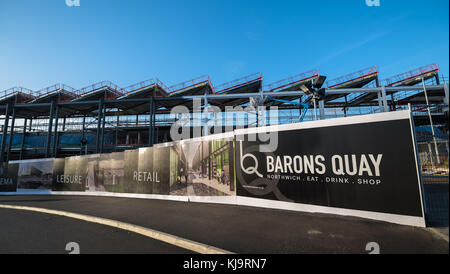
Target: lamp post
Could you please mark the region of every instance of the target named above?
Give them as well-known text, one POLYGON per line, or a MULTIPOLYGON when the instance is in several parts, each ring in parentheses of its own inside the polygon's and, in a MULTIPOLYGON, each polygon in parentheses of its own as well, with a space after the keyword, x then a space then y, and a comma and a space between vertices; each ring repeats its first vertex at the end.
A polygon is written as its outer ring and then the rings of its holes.
POLYGON ((431 114, 431 111, 428 98, 425 82, 424 78, 423 76, 416 79, 422 79, 422 83, 424 91, 424 92, 427 108, 430 124, 432 132, 433 140, 435 148, 436 156, 437 163, 440 164, 440 158, 439 154, 438 149, 435 132, 431 114))

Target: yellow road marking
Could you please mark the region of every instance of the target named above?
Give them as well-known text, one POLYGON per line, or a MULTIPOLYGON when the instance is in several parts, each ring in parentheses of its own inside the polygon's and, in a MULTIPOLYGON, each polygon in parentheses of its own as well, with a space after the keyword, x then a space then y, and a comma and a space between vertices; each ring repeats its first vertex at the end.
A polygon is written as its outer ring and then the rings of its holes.
POLYGON ((429 228, 432 232, 436 234, 443 239, 448 242, 449 242, 449 237, 435 229, 436 228, 429 228))
POLYGON ((162 232, 147 228, 114 220, 97 217, 74 213, 63 211, 32 207, 21 206, 5 205, 0 204, 0 208, 7 209, 30 211, 61 216, 109 226, 132 232, 176 246, 201 254, 232 254, 234 253, 221 249, 200 243, 162 232))

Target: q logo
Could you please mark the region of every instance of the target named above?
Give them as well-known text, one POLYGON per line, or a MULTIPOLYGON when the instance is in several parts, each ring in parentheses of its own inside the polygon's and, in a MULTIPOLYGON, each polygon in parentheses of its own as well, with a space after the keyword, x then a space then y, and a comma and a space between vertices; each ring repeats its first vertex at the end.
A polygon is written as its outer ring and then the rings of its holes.
MULTIPOLYGON (((264 178, 262 174, 258 171, 259 163, 257 158, 253 154, 249 153, 244 154, 242 141, 240 141, 240 150, 239 154, 240 168, 237 168, 236 173, 238 182, 243 188, 247 192, 252 195, 249 197, 258 197, 267 195, 273 193, 278 200, 288 202, 295 202, 283 195, 278 188, 279 179, 274 179, 264 178), (253 159, 254 165, 246 168, 244 166, 244 161, 247 157, 253 159), (245 175, 252 175, 254 174, 258 176, 249 182, 246 181, 250 178, 245 178, 245 175)), ((253 146, 246 146, 246 152, 260 152, 260 145, 255 145, 253 146)), ((264 155, 269 156, 269 155, 275 157, 274 152, 265 152, 264 155)))
POLYGON ((255 174, 259 176, 261 178, 263 178, 263 175, 258 172, 258 168, 259 164, 257 158, 252 154, 248 153, 244 155, 243 156, 242 140, 240 143, 240 161, 241 167, 244 172, 245 173, 249 175, 255 174), (251 166, 247 168, 244 167, 244 159, 249 157, 253 159, 255 164, 253 167, 251 166))

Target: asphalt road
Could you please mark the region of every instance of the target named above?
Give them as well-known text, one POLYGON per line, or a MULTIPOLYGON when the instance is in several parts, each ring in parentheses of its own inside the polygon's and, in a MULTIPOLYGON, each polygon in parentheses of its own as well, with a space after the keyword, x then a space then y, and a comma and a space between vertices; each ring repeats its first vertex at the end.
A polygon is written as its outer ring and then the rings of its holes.
POLYGON ((113 254, 117 253, 124 254, 188 254, 192 252, 149 238, 137 234, 107 226, 86 222, 64 217, 33 212, 4 209, 0 209, 0 254, 68 254, 74 250, 67 245, 73 242, 77 244, 79 249, 79 254, 113 254))
MULTIPOLYGON (((66 211, 116 220, 149 228, 233 252, 246 254, 357 253, 367 254, 366 245, 370 242, 376 242, 380 247, 380 253, 449 253, 449 243, 429 230, 362 219, 324 214, 315 214, 238 206, 124 198, 76 196, 0 196, 0 204, 27 206, 66 211)), ((189 253, 189 251, 134 234, 104 226, 66 218, 37 213, 8 210, 0 210, 0 253, 67 253, 64 246, 68 242, 79 242, 82 253, 189 253)))

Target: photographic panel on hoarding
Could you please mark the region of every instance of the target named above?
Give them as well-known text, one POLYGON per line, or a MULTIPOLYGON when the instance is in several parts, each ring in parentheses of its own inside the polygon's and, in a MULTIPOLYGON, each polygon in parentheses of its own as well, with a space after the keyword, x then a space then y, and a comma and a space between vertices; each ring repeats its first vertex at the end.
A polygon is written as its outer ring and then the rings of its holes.
POLYGON ((103 174, 101 166, 102 161, 107 161, 109 158, 108 154, 92 154, 94 155, 83 156, 87 158, 87 168, 86 183, 85 181, 87 191, 104 191, 103 180, 103 174))
POLYGON ((206 140, 198 139, 184 142, 178 145, 176 151, 171 158, 172 166, 176 166, 177 169, 176 176, 172 176, 174 183, 171 183, 171 192, 175 195, 202 196, 235 196, 235 190, 233 142, 223 138, 213 139, 209 138, 206 140))
POLYGON ((137 168, 134 172, 133 178, 136 183, 137 187, 137 193, 146 194, 153 194, 153 187, 154 183, 159 183, 160 179, 157 172, 154 171, 153 166, 153 148, 140 148, 139 151, 139 160, 137 168))
POLYGON ((185 154, 182 146, 179 142, 170 147, 170 177, 169 181, 170 189, 170 194, 180 196, 186 196, 188 188, 188 169, 185 154))
POLYGON ((155 176, 159 180, 154 180, 153 187, 152 194, 169 195, 170 193, 170 175, 171 171, 170 158, 170 154, 171 146, 153 146, 153 171, 156 175, 155 176))
POLYGON ((18 161, 19 168, 18 173, 18 189, 46 190, 52 190, 53 167, 54 163, 53 162, 54 159, 36 159, 34 160, 30 160, 18 161))
POLYGON ((135 172, 137 171, 139 164, 139 150, 127 150, 125 151, 124 152, 124 174, 123 193, 137 193, 137 182, 135 179, 135 172))
POLYGON ((110 192, 124 193, 124 184, 125 156, 124 152, 115 152, 108 155, 108 159, 104 158, 101 158, 102 164, 101 162, 100 169, 102 171, 103 185, 102 183, 103 191, 110 192))
POLYGON ((63 191, 64 189, 64 184, 62 183, 64 176, 65 162, 65 158, 56 158, 53 160, 53 164, 52 183, 52 191, 63 191))
POLYGON ((67 191, 84 192, 86 189, 86 185, 88 170, 88 156, 75 156, 65 158, 64 163, 64 174, 60 175, 56 173, 56 181, 54 181, 54 191, 67 191))
POLYGON ((0 171, 0 192, 15 192, 17 191, 18 179, 18 174, 19 164, 17 163, 2 163, 0 171))
POLYGON ((260 153, 261 141, 248 141, 248 136, 236 135, 236 149, 237 195, 242 196, 313 205, 422 217, 423 213, 414 147, 409 118, 374 122, 369 122, 312 128, 284 130, 278 132, 278 147, 274 152, 260 153))

